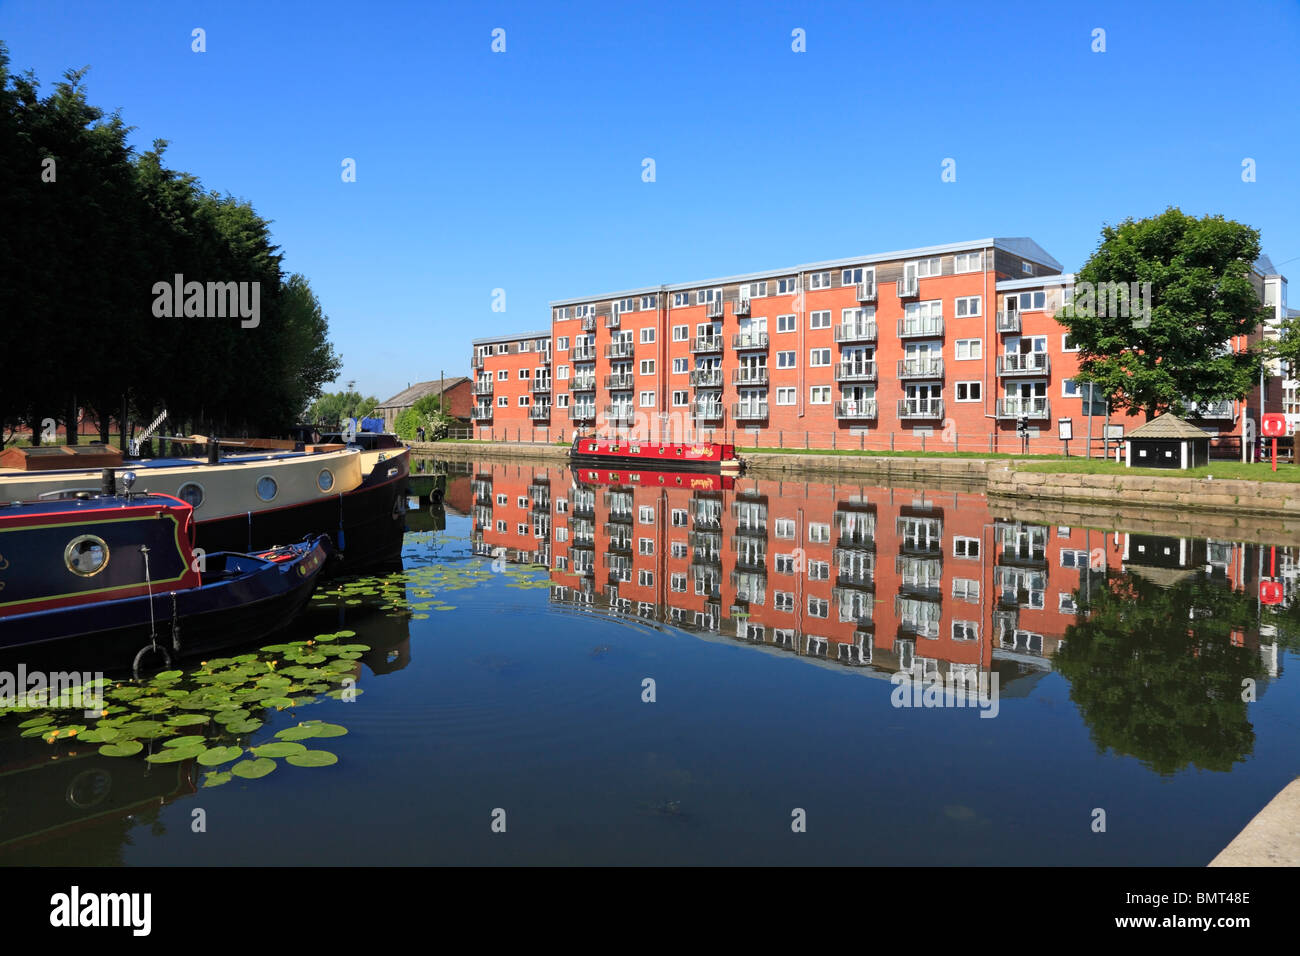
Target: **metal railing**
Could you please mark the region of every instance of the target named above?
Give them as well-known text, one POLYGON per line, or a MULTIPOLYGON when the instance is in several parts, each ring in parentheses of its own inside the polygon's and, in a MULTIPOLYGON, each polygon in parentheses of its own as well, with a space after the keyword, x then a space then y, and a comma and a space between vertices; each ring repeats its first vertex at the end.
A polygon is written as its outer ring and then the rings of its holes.
POLYGON ((692 341, 691 351, 695 353, 706 352, 720 352, 723 348, 723 339, 721 335, 696 336, 692 341))
POLYGON ((492 406, 481 406, 477 405, 472 407, 471 414, 471 418, 475 420, 483 420, 492 418, 492 406))
POLYGON ((531 420, 545 420, 550 418, 551 414, 551 404, 530 405, 529 416, 531 420))
POLYGON ((1024 398, 1013 397, 997 399, 995 411, 996 417, 1016 419, 1023 417, 1031 419, 1048 419, 1050 415, 1049 400, 1045 397, 1036 397, 1024 398))
POLYGON ((898 298, 916 298, 919 294, 919 281, 914 278, 910 281, 904 278, 901 278, 896 281, 896 293, 898 298))
POLYGON ((634 377, 631 372, 610 374, 605 377, 605 386, 608 389, 623 390, 631 390, 634 386, 634 377))
POLYGON ((897 324, 897 335, 902 338, 915 337, 935 337, 942 336, 944 332, 943 318, 908 319, 900 318, 897 324))
POLYGON ((1028 353, 1015 353, 1005 354, 999 357, 998 366, 998 374, 1002 376, 1015 375, 1039 375, 1048 374, 1050 370, 1050 362, 1048 354, 1044 352, 1032 352, 1028 353))
POLYGON ((750 401, 732 404, 732 416, 737 419, 768 419, 768 403, 764 401, 750 401))
POLYGON ((925 358, 899 359, 897 365, 897 377, 901 379, 922 378, 935 378, 942 377, 944 373, 943 359, 939 357, 923 357, 925 358))
POLYGON ((596 320, 594 315, 590 316, 586 316, 582 318, 582 330, 586 332, 594 332, 596 327, 596 320))
POLYGON ((594 420, 596 416, 595 405, 576 405, 569 408, 569 418, 573 421, 587 421, 594 420))
POLYGON ((765 385, 769 380, 767 366, 746 366, 742 365, 733 371, 733 382, 738 385, 765 385))
POLYGON ((996 326, 999 333, 1017 333, 1021 331, 1021 326, 1019 313, 1015 311, 1012 312, 1000 311, 997 314, 996 326))
POLYGON ((597 357, 597 353, 594 344, 575 344, 570 355, 571 360, 576 362, 581 361, 595 361, 597 357))
POLYGON ((733 335, 733 348, 738 350, 745 349, 767 349, 769 340, 767 331, 761 332, 740 332, 733 335))
POLYGON ((836 419, 877 419, 878 411, 877 401, 872 399, 838 400, 834 405, 834 414, 836 419))
POLYGON ((719 298, 707 303, 706 313, 706 317, 711 318, 721 318, 724 313, 723 299, 719 298))
POLYGON ((875 381, 877 377, 877 368, 875 360, 845 360, 835 364, 834 377, 836 381, 875 381))
POLYGON ((570 391, 587 391, 596 389, 596 379, 594 375, 586 375, 584 376, 576 376, 571 380, 570 391))
POLYGON ((834 327, 834 342, 875 342, 878 336, 878 327, 876 321, 866 320, 843 322, 834 327))
POLYGON ((737 299, 734 308, 734 314, 738 316, 746 315, 750 315, 751 302, 749 297, 741 297, 737 299))
POLYGON ((552 389, 552 380, 548 377, 534 379, 532 386, 533 393, 550 392, 552 389))
POLYGON ((708 421, 717 420, 721 419, 724 407, 720 404, 697 404, 693 408, 693 414, 696 419, 708 421))
POLYGON ((897 411, 897 417, 901 419, 942 419, 944 403, 941 399, 911 399, 906 398, 898 400, 897 411))
POLYGON ((473 390, 473 394, 478 395, 489 395, 493 393, 494 387, 494 383, 492 379, 477 379, 474 383, 473 390))
POLYGON ((877 297, 874 279, 870 280, 865 280, 856 284, 856 292, 858 301, 863 302, 875 302, 877 297))
POLYGON ((608 358, 625 358, 632 357, 634 353, 634 343, 626 340, 620 340, 609 344, 605 348, 605 356, 608 358))
POLYGON ((721 387, 723 383, 723 370, 719 367, 707 369, 697 369, 689 372, 689 385, 696 387, 721 387))
POLYGON ((606 328, 613 329, 619 328, 620 324, 620 314, 616 312, 612 312, 609 316, 606 317, 604 324, 606 328))

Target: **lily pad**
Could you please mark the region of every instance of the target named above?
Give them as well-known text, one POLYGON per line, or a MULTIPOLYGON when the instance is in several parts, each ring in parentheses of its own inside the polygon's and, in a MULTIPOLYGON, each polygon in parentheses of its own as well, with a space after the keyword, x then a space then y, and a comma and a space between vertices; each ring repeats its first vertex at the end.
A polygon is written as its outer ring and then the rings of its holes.
POLYGON ((143 744, 137 740, 127 740, 123 741, 105 744, 99 748, 98 752, 103 756, 120 757, 132 756, 140 752, 143 748, 143 744))
POLYGON ((206 748, 201 744, 193 744, 183 747, 164 747, 158 752, 145 757, 147 762, 159 764, 168 763, 173 763, 195 758, 203 754, 206 748))
POLYGON ((164 742, 163 746, 168 748, 185 747, 190 747, 196 744, 202 744, 206 739, 200 735, 187 735, 173 738, 164 742))
POLYGON ((276 769, 276 762, 268 758, 245 759, 235 764, 231 769, 231 773, 246 779, 257 779, 267 775, 276 769))
POLYGON ((307 752, 307 748, 302 744, 280 740, 253 747, 252 751, 256 756, 272 758, 277 757, 286 757, 307 752))
POLYGON ((332 765, 338 762, 337 756, 331 752, 320 750, 305 750, 304 752, 287 756, 285 761, 296 767, 320 767, 332 765))
POLYGON ((195 714, 181 714, 169 718, 166 722, 169 726, 183 727, 184 726, 195 726, 208 723, 210 719, 207 715, 195 714))
POLYGON ((236 734, 242 734, 251 733, 260 728, 263 724, 262 720, 254 719, 247 719, 226 724, 225 728, 228 732, 236 734))
POLYGON ((197 759, 198 763, 203 766, 216 766, 236 759, 243 754, 243 748, 232 746, 218 746, 206 749, 197 759))
POLYGON ((232 773, 225 771, 220 772, 209 772, 204 775, 204 781, 203 785, 205 788, 219 786, 228 782, 232 779, 232 773))

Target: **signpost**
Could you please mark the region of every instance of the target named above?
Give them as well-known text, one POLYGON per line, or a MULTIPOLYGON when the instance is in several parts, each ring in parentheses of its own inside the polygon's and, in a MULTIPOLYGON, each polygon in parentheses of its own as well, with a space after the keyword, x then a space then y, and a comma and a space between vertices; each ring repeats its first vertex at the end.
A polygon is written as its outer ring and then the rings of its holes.
MULTIPOLYGON (((1058 418, 1058 438, 1064 442, 1065 457, 1069 457, 1069 443, 1072 438, 1072 421, 1069 417, 1058 418)), ((1091 428, 1091 418, 1089 422, 1091 428)))
POLYGON ((1286 416, 1284 414, 1266 413, 1261 416, 1261 435, 1271 439, 1272 472, 1277 472, 1277 438, 1287 434, 1286 416))

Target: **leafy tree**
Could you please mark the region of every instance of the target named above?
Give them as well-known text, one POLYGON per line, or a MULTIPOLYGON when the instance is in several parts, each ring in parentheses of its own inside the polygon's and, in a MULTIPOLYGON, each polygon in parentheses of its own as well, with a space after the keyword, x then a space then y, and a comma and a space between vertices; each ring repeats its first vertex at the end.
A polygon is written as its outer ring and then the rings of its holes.
POLYGON ((378 400, 372 396, 365 396, 353 390, 324 393, 311 404, 306 413, 307 420, 313 423, 323 423, 329 425, 340 424, 344 419, 366 417, 378 404, 378 400))
POLYGON ((416 401, 413 405, 398 415, 393 426, 396 434, 404 440, 415 440, 418 436, 418 428, 423 426, 426 432, 425 437, 427 441, 436 441, 446 437, 451 425, 451 418, 443 412, 441 397, 436 394, 429 394, 416 401))
POLYGON ((1261 359, 1258 351, 1234 352, 1225 347, 1233 337, 1255 333, 1267 313, 1250 281, 1250 270, 1260 253, 1259 231, 1219 216, 1189 217, 1173 206, 1158 216, 1104 227, 1101 244, 1075 276, 1075 302, 1056 313, 1080 351, 1080 368, 1075 380, 1092 383, 1119 407, 1144 412, 1148 420, 1167 410, 1182 412, 1200 403, 1243 398, 1258 379, 1261 359), (1150 283, 1149 311, 1144 311, 1143 283, 1150 283))

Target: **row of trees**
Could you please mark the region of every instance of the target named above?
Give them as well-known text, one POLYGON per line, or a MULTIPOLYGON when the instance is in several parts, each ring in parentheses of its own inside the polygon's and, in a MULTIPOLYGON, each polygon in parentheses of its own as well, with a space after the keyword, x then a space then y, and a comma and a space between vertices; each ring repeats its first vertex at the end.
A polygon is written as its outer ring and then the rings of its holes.
POLYGON ((166 428, 228 433, 276 433, 299 418, 323 385, 336 377, 342 362, 328 341, 328 320, 305 277, 281 274, 281 256, 266 221, 247 202, 204 190, 195 176, 165 166, 165 140, 140 155, 126 142, 130 127, 86 101, 83 70, 71 71, 44 97, 34 75, 10 73, 8 53, 0 43, 0 207, 4 227, 0 232, 0 318, 6 331, 4 373, 0 378, 0 422, 11 435, 20 426, 31 427, 38 442, 42 421, 75 422, 79 407, 91 410, 105 441, 112 420, 150 421, 164 407, 170 413, 166 428), (186 316, 164 307, 154 286, 173 283, 178 275, 187 283, 256 283, 257 320, 213 314, 210 296, 186 316))

